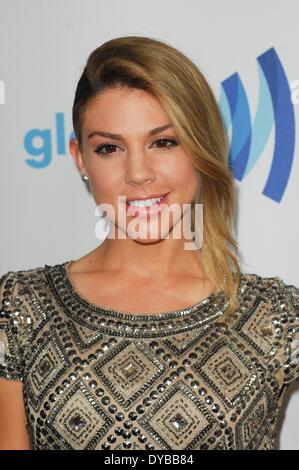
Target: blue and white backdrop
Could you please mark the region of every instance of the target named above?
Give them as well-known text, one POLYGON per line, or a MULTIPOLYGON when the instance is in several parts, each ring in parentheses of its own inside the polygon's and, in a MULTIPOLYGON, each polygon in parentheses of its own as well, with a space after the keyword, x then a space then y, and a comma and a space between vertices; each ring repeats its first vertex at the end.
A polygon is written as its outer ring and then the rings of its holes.
MULTIPOLYGON (((68 149, 68 140, 72 133, 71 110, 76 84, 90 52, 105 41, 118 36, 141 35, 163 40, 180 49, 198 65, 213 88, 225 120, 230 140, 230 156, 233 168, 238 199, 238 209, 235 235, 239 244, 243 271, 269 276, 278 275, 288 282, 299 286, 298 242, 299 238, 299 150, 298 146, 299 100, 298 31, 299 3, 289 0, 274 3, 269 0, 244 2, 233 0, 188 1, 170 0, 158 1, 122 0, 0 0, 0 62, 1 240, 0 271, 26 269, 78 258, 100 244, 94 230, 99 217, 95 215, 95 204, 80 178, 68 149)), ((280 449, 298 449, 299 386, 295 384, 282 416, 280 449)))

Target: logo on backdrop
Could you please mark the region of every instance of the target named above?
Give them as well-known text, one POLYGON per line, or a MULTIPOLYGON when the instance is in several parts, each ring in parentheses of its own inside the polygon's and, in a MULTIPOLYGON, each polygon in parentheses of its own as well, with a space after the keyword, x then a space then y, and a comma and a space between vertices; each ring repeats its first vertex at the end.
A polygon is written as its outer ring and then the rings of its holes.
MULTIPOLYGON (((237 72, 221 82, 221 89, 219 105, 223 116, 227 132, 231 131, 230 154, 230 162, 233 174, 237 180, 242 181, 249 173, 260 158, 274 125, 275 133, 275 138, 272 162, 268 177, 262 192, 266 196, 280 203, 286 189, 291 170, 294 157, 295 141, 295 125, 294 102, 284 69, 274 48, 271 48, 257 58, 259 77, 259 93, 257 110, 253 121, 251 117, 249 102, 241 78, 237 72)), ((42 169, 50 165, 54 155, 66 155, 68 151, 66 144, 74 135, 73 130, 67 138, 65 129, 64 114, 60 112, 55 114, 54 129, 32 129, 24 136, 24 146, 26 153, 32 157, 25 160, 28 165, 36 169, 42 169)))
POLYGON ((241 181, 247 176, 259 159, 270 135, 273 125, 275 129, 275 138, 273 156, 270 171, 262 193, 275 201, 280 202, 286 189, 291 170, 294 157, 295 139, 295 117, 292 97, 288 81, 282 65, 274 48, 271 48, 257 58, 259 75, 259 95, 256 113, 253 123, 251 118, 248 100, 242 81, 238 73, 233 74, 221 83, 220 106, 223 115, 227 130, 231 130, 230 163, 235 178, 241 181))
POLYGON ((24 137, 24 147, 27 153, 36 158, 30 158, 25 160, 28 165, 36 169, 42 169, 46 167, 51 163, 53 156, 53 147, 55 144, 55 151, 56 155, 66 155, 68 150, 66 147, 67 142, 74 137, 74 131, 71 132, 67 141, 66 136, 64 117, 64 113, 59 112, 55 114, 55 126, 54 130, 48 129, 41 129, 35 128, 30 130, 24 137))

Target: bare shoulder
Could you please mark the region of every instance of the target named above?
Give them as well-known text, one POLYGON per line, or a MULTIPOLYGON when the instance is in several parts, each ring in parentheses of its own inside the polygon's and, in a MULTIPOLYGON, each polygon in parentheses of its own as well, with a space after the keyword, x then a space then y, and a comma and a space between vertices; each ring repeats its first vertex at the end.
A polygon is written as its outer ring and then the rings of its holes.
POLYGON ((30 437, 27 428, 27 422, 23 397, 23 384, 21 381, 11 380, 0 378, 0 450, 31 450, 30 437))

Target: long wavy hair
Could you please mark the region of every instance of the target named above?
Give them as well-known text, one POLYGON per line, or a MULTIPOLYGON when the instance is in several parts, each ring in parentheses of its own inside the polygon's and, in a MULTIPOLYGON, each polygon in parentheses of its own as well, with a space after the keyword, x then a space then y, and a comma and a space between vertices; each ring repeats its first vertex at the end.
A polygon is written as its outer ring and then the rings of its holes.
POLYGON ((126 36, 112 39, 97 47, 89 56, 85 67, 77 85, 72 111, 73 127, 79 147, 82 151, 82 123, 89 104, 93 98, 109 88, 118 87, 144 90, 157 98, 167 113, 182 144, 187 151, 198 173, 200 183, 193 203, 191 215, 194 227, 194 203, 203 204, 203 242, 200 257, 205 274, 215 288, 223 292, 228 302, 228 307, 225 313, 226 318, 235 312, 238 306, 238 290, 241 274, 237 254, 237 243, 233 237, 235 204, 234 195, 234 179, 229 165, 227 136, 223 120, 211 87, 197 66, 182 52, 164 42, 147 37, 135 36, 126 36))

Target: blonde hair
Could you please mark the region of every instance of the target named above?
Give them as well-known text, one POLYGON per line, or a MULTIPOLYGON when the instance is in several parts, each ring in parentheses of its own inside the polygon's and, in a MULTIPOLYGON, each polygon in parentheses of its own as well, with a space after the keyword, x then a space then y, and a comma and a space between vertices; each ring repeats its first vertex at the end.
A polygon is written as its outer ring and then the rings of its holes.
MULTIPOLYGON (((237 254, 237 243, 232 235, 233 229, 235 204, 234 195, 234 180, 228 161, 228 146, 226 132, 220 111, 213 93, 206 79, 196 65, 180 51, 164 42, 146 37, 129 36, 111 39, 98 47, 89 55, 86 65, 77 85, 73 107, 73 127, 80 148, 82 148, 82 139, 81 132, 84 115, 91 100, 108 88, 120 87, 144 90, 156 97, 167 112, 180 141, 186 150, 198 172, 200 183, 197 194, 193 202, 203 204, 203 243, 200 256, 204 273, 215 288, 223 291, 229 304, 225 313, 226 318, 235 312, 238 305, 237 295, 241 274, 237 254)), ((191 218, 194 226, 194 204, 191 218)))

